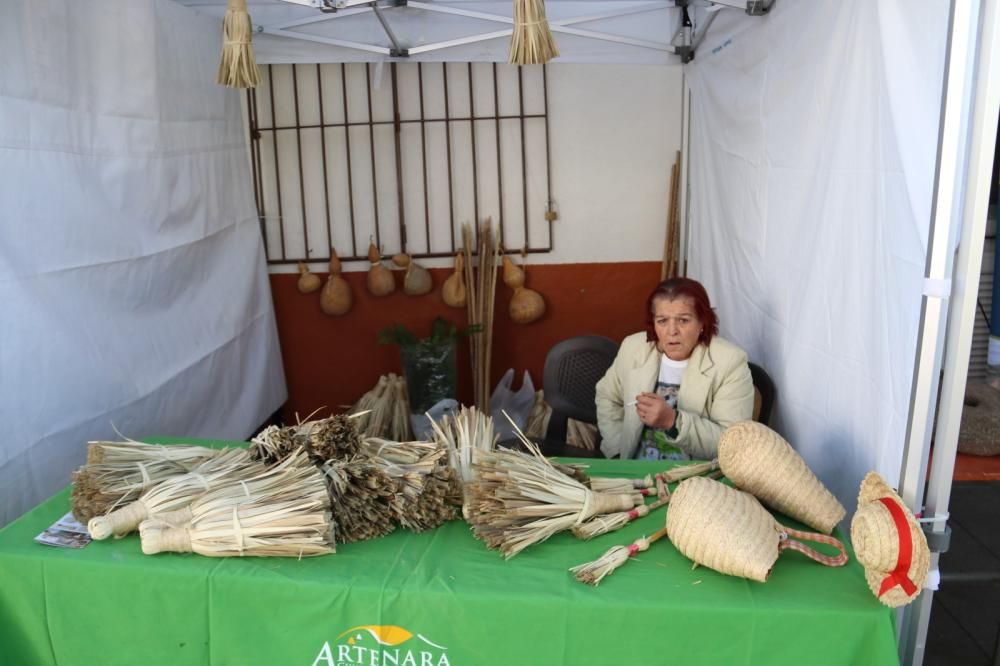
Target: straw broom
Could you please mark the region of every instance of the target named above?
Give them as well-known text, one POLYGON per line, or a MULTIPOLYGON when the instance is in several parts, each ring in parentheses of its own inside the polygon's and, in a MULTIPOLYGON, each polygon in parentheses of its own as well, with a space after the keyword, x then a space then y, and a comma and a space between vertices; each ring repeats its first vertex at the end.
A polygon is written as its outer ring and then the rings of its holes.
POLYGON ((589 485, 592 490, 604 492, 630 492, 634 489, 647 489, 652 487, 654 482, 651 475, 648 475, 641 479, 635 479, 604 477, 591 477, 589 485))
POLYGON ((472 525, 474 534, 490 548, 500 550, 507 560, 527 547, 545 540, 556 533, 570 529, 595 515, 625 510, 642 503, 641 496, 615 495, 591 491, 581 483, 559 472, 523 434, 515 425, 515 431, 529 454, 504 450, 476 453, 474 463, 475 479, 466 489, 469 500, 469 521, 472 525))
POLYGON ((157 460, 174 462, 188 470, 192 469, 218 453, 217 449, 194 445, 155 445, 131 440, 122 442, 100 441, 92 441, 88 443, 86 464, 146 462, 157 460))
POLYGON ((150 554, 165 552, 191 552, 214 557, 237 556, 274 556, 305 557, 335 552, 329 497, 323 475, 312 464, 303 450, 266 472, 222 486, 204 494, 185 509, 161 514, 139 524, 143 553, 150 554))
POLYGON ((514 65, 543 64, 560 55, 548 24, 543 0, 514 0, 514 26, 508 62, 514 65))
POLYGON ((352 459, 341 461, 328 461, 321 469, 326 478, 329 493, 332 500, 332 510, 337 528, 336 537, 338 543, 348 543, 380 537, 392 532, 395 528, 389 503, 396 492, 397 483, 366 457, 358 456, 352 459))
POLYGON ((141 494, 153 486, 170 477, 185 474, 189 470, 174 460, 154 460, 140 461, 86 464, 72 474, 71 510, 75 518, 83 524, 87 524, 93 517, 106 514, 123 505, 138 499, 141 494))
POLYGON ((436 442, 395 442, 368 437, 363 444, 363 450, 382 471, 397 482, 397 491, 388 504, 394 518, 404 527, 418 532, 435 527, 455 517, 454 509, 446 500, 453 491, 457 492, 457 476, 448 468, 446 460, 447 450, 436 442))
POLYGON ((224 86, 240 88, 254 88, 259 85, 261 78, 260 71, 256 64, 252 47, 252 22, 248 13, 246 0, 228 0, 223 26, 223 45, 217 77, 217 83, 224 86))
POLYGON ((644 517, 656 509, 669 503, 669 494, 665 497, 662 497, 647 505, 640 505, 631 510, 600 516, 596 516, 588 521, 573 527, 572 532, 579 539, 586 540, 612 532, 621 528, 634 521, 644 517))
POLYGON ((107 515, 94 517, 87 524, 88 531, 93 539, 102 540, 112 535, 122 537, 135 530, 141 521, 162 512, 173 511, 188 505, 199 495, 235 478, 256 475, 266 470, 264 466, 251 460, 247 449, 225 449, 192 471, 181 475, 169 477, 143 494, 138 500, 107 515))
POLYGON ((624 564, 637 553, 647 550, 651 544, 660 539, 666 535, 666 527, 654 532, 651 536, 638 539, 628 546, 615 546, 606 551, 600 558, 595 561, 575 566, 569 570, 575 574, 576 580, 596 587, 602 580, 624 564))
POLYGON ((661 479, 666 483, 671 483, 678 482, 691 477, 715 471, 719 469, 719 463, 717 459, 711 461, 698 463, 689 465, 678 466, 657 474, 656 478, 661 479))

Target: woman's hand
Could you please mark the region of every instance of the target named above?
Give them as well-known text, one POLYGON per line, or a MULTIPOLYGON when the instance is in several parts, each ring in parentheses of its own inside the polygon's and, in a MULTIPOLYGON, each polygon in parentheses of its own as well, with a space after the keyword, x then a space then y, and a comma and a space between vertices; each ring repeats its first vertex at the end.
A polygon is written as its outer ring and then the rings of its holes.
POLYGON ((646 426, 658 428, 664 430, 669 430, 673 427, 676 416, 675 410, 660 396, 649 392, 636 395, 636 409, 641 422, 646 426))

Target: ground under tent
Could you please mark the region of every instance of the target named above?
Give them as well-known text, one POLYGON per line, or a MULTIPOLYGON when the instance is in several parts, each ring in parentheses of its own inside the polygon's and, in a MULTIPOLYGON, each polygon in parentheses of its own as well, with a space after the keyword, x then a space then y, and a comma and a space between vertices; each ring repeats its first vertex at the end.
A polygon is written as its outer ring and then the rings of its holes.
MULTIPOLYGON (((938 392, 937 452, 955 448, 969 344, 968 266, 978 267, 985 219, 983 169, 988 177, 998 104, 992 82, 994 2, 776 2, 758 17, 726 3, 690 2, 688 32, 678 2, 548 2, 562 58, 519 77, 505 66, 510 6, 501 2, 411 2, 405 7, 348 3, 333 14, 291 2, 250 2, 258 60, 267 70, 265 86, 250 97, 213 85, 224 1, 108 1, 94 5, 9 3, 0 10, 1 201, 11 222, 1 229, 4 317, 0 378, 8 436, 0 447, 0 523, 7 523, 64 485, 87 440, 152 433, 244 439, 288 400, 288 414, 351 401, 397 361, 388 349, 359 360, 350 345, 374 346, 375 331, 397 319, 414 324, 427 318, 422 306, 394 300, 388 308, 368 306, 340 328, 294 301, 295 261, 302 258, 324 272, 323 226, 343 254, 348 275, 364 272, 366 240, 377 233, 387 255, 407 240, 444 276, 450 265, 447 235, 435 222, 451 203, 447 227, 487 216, 504 220, 511 246, 528 248, 528 273, 554 306, 522 345, 523 328, 508 326, 492 367, 540 370, 545 349, 569 334, 600 333, 618 339, 642 326, 633 311, 660 268, 670 165, 681 149, 683 245, 687 274, 706 283, 728 336, 766 368, 781 391, 773 422, 850 511, 863 473, 875 468, 931 517, 947 512, 949 467, 935 469, 925 501, 924 480, 938 392), (398 150, 371 122, 412 96, 416 80, 426 116, 464 108, 475 118, 455 154, 473 147, 482 185, 461 168, 449 182, 474 197, 447 196, 443 179, 425 175, 411 188, 378 156, 398 150), (345 103, 357 88, 370 94, 365 127, 372 157, 350 156, 332 173, 291 166, 333 133, 296 116, 295 139, 246 140, 248 118, 280 125, 290 113, 327 115, 343 104, 343 123, 365 120, 345 103), (280 215, 270 208, 282 192, 335 191, 350 171, 372 181, 356 183, 357 209, 350 226, 325 225, 315 196, 285 197, 280 215), (560 217, 547 226, 542 215, 552 208, 560 217)), ((906 618, 900 654, 919 662, 930 594, 906 618)), ((435 147, 435 127, 418 138, 435 147)))

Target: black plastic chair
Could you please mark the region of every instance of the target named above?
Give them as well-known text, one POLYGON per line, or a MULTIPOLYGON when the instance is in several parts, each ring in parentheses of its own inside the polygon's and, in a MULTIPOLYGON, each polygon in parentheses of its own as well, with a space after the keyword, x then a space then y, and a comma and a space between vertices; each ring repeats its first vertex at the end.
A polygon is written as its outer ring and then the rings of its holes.
POLYGON ((752 362, 747 365, 749 365, 756 394, 755 400, 753 420, 765 425, 769 424, 771 414, 776 393, 775 385, 770 377, 762 367, 752 362), (759 395, 759 407, 757 400, 759 395))
POLYGON ((599 449, 593 451, 566 446, 567 420, 571 418, 582 422, 596 425, 597 421, 595 398, 595 387, 615 359, 619 345, 605 336, 583 335, 562 341, 553 346, 547 355, 543 371, 543 386, 545 399, 552 409, 543 449, 547 455, 569 455, 581 457, 601 457, 599 449))

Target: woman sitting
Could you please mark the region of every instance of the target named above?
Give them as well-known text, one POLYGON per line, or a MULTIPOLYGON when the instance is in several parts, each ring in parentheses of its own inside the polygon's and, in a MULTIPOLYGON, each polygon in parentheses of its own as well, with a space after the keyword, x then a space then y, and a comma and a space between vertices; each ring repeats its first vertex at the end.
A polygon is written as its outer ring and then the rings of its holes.
POLYGON ((647 298, 647 330, 625 338, 612 365, 596 387, 598 426, 602 437, 601 450, 608 457, 655 459, 711 459, 716 457, 721 433, 730 424, 752 418, 754 390, 746 352, 718 336, 718 320, 712 309, 705 289, 699 282, 685 278, 674 278, 659 284, 647 298))

